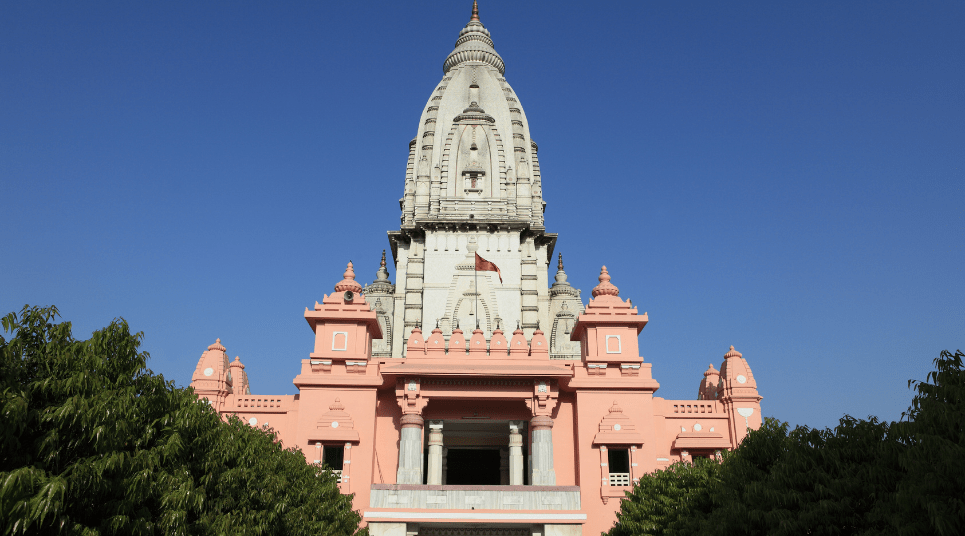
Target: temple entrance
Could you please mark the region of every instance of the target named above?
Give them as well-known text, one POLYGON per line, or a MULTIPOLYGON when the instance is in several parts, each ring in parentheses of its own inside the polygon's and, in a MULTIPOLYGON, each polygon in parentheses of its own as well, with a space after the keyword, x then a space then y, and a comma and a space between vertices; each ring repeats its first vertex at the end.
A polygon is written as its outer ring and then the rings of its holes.
POLYGON ((446 460, 446 484, 453 485, 500 485, 500 449, 469 449, 449 448, 446 460))
POLYGON ((479 418, 474 416, 457 419, 436 421, 430 418, 426 420, 427 433, 424 434, 422 484, 430 484, 430 473, 433 473, 433 485, 503 486, 510 485, 527 485, 529 481, 526 469, 528 463, 526 421, 491 420, 486 417, 479 418), (430 447, 430 436, 435 438, 435 447, 430 447))

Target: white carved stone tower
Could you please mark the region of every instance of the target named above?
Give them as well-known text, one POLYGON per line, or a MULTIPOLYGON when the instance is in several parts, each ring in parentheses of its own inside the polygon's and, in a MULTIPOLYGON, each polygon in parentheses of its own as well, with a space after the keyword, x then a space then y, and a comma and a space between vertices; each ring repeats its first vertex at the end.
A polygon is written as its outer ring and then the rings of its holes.
MULTIPOLYGON (((537 152, 523 108, 504 76, 505 66, 487 30, 480 21, 474 3, 472 17, 460 32, 454 49, 444 61, 444 76, 423 110, 415 139, 410 142, 403 197, 400 230, 388 232, 397 273, 391 319, 391 356, 401 358, 412 327, 440 326, 447 341, 456 325, 471 330, 478 324, 488 339, 497 325, 504 329, 520 325, 529 339, 537 326, 551 330, 561 307, 579 315, 578 291, 558 294, 574 304, 551 304, 547 273, 557 236, 544 230, 541 179, 537 152), (502 282, 496 272, 474 272, 475 253, 500 267, 502 282)), ((578 348, 567 347, 557 358, 580 358, 578 348)))

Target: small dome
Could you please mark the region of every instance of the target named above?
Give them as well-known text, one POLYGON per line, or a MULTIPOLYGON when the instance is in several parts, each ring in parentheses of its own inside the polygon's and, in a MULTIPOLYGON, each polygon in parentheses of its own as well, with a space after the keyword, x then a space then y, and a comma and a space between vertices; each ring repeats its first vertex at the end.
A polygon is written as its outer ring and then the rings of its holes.
POLYGON ((490 33, 478 19, 478 4, 474 1, 472 17, 465 27, 461 30, 454 49, 444 61, 444 73, 448 73, 454 66, 467 61, 477 61, 486 63, 497 69, 501 75, 505 73, 505 65, 502 59, 494 49, 494 43, 490 37, 490 33))
POLYGON ((602 295, 611 296, 615 297, 619 295, 619 291, 617 287, 610 283, 611 277, 608 273, 606 266, 604 265, 601 270, 599 278, 600 283, 592 290, 592 296, 595 298, 602 295))
POLYGON ((389 279, 389 273, 387 269, 386 258, 386 253, 383 249, 380 266, 377 272, 376 280, 363 288, 363 293, 370 296, 374 294, 390 294, 394 293, 395 287, 389 279))
POLYGON ((217 338, 215 343, 206 348, 210 351, 218 351, 225 352, 226 348, 221 344, 220 338, 217 338))
POLYGON ((356 293, 361 292, 362 288, 360 284, 355 281, 355 274, 352 261, 347 263, 347 268, 343 275, 344 279, 334 286, 334 291, 339 292, 352 291, 356 293))

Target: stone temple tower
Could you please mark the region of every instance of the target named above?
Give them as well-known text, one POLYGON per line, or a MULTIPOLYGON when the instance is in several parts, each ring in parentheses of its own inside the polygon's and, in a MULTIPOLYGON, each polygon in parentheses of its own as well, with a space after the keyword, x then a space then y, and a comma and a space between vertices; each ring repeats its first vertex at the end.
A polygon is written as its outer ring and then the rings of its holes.
POLYGON ((560 287, 556 293, 549 290, 548 269, 558 235, 546 232, 537 144, 531 138, 529 124, 521 104, 505 77, 505 66, 474 5, 472 15, 443 64, 443 78, 430 97, 422 113, 415 139, 410 142, 401 209, 401 228, 388 234, 397 274, 390 307, 386 306, 388 296, 366 293, 367 299, 381 303, 380 323, 390 326, 391 356, 401 358, 412 327, 441 328, 447 342, 457 324, 464 329, 482 328, 488 341, 495 328, 512 329, 519 325, 528 339, 539 325, 545 330, 560 327, 560 341, 554 346, 556 359, 579 359, 579 343, 571 344, 566 329, 582 311, 578 290, 560 287), (497 265, 501 272, 474 272, 476 254, 497 265))

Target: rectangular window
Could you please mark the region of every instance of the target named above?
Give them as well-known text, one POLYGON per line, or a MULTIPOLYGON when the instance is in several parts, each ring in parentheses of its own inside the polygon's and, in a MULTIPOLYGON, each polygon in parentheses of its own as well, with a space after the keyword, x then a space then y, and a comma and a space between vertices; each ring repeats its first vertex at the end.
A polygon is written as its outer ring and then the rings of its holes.
POLYGON ((609 354, 618 354, 622 353, 622 349, 621 340, 619 335, 606 335, 606 352, 609 354))
POLYGON ((323 465, 335 471, 341 471, 343 467, 344 451, 344 446, 337 446, 325 445, 323 448, 323 457, 322 459, 323 465))
POLYGON ((348 332, 333 332, 332 351, 346 351, 347 347, 348 332))
POLYGON ((323 467, 331 470, 337 477, 340 484, 342 481, 342 473, 344 457, 344 448, 340 445, 336 446, 330 445, 326 445, 322 447, 322 463, 323 467))
POLYGON ((608 453, 609 480, 610 486, 630 486, 630 470, 629 449, 609 448, 608 453))

